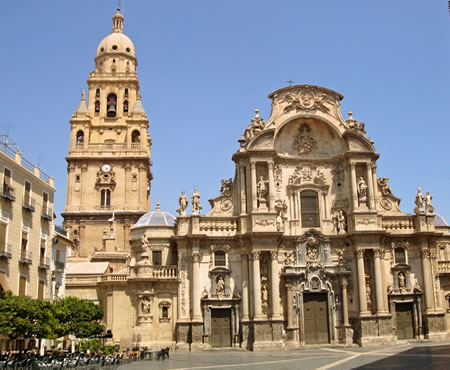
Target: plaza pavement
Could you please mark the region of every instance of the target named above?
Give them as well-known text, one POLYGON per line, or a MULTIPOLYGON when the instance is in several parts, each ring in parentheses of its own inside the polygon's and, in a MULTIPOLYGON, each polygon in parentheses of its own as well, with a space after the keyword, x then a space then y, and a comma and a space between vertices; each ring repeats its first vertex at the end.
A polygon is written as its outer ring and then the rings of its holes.
POLYGON ((405 343, 381 347, 319 348, 308 348, 271 352, 258 352, 230 351, 222 350, 218 351, 188 352, 181 352, 171 351, 170 358, 163 361, 153 360, 142 361, 120 366, 119 370, 163 369, 172 370, 211 369, 219 370, 224 369, 250 369, 263 370, 270 369, 283 370, 300 369, 304 370, 315 369, 321 370, 330 369, 450 369, 450 342, 440 342, 438 343, 405 343))

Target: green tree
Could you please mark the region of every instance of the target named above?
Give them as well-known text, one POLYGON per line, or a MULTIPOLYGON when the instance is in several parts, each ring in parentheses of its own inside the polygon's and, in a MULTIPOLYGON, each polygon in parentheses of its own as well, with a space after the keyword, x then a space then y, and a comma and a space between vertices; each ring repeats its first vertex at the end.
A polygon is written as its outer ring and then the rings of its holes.
POLYGON ((9 291, 4 297, 0 299, 0 333, 6 335, 11 339, 15 339, 20 337, 29 338, 37 338, 37 339, 54 337, 54 331, 56 324, 52 314, 50 303, 41 300, 37 300, 21 296, 13 296, 9 291))
POLYGON ((67 297, 53 303, 52 307, 53 315, 57 322, 55 331, 58 336, 62 336, 70 334, 74 335, 79 338, 85 338, 101 334, 104 329, 100 322, 103 317, 103 307, 94 303, 93 302, 75 297, 67 297))

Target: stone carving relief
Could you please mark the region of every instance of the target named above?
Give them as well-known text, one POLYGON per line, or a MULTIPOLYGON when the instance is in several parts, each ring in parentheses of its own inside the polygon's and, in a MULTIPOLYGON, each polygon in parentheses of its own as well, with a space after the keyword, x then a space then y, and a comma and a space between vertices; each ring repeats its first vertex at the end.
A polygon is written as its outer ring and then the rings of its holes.
POLYGON ((97 176, 95 185, 97 189, 103 186, 107 186, 109 188, 114 189, 116 185, 116 182, 115 173, 113 170, 111 165, 108 165, 100 164, 100 168, 96 176, 97 176), (104 169, 108 169, 108 171, 104 171, 104 169))
POLYGON ((389 199, 383 198, 380 200, 380 204, 383 209, 387 211, 388 211, 392 210, 393 206, 392 202, 389 199))
POLYGON ((363 136, 367 135, 366 134, 365 128, 365 124, 363 122, 359 122, 353 118, 352 113, 350 110, 348 113, 348 118, 346 121, 350 130, 354 131, 359 134, 363 136))
POLYGON ((387 177, 383 178, 379 178, 378 177, 377 182, 381 190, 382 195, 387 196, 387 195, 391 195, 393 194, 391 189, 387 182, 388 182, 389 178, 387 177))
POLYGON ((333 182, 336 184, 342 183, 344 180, 345 174, 344 165, 341 163, 339 162, 335 164, 331 171, 331 173, 333 178, 333 182))
POLYGON ((298 135, 294 141, 293 145, 294 149, 298 152, 299 156, 304 156, 308 154, 314 150, 317 144, 316 140, 312 138, 311 133, 311 129, 308 124, 304 123, 300 127, 298 135))
POLYGON ((225 281, 222 275, 220 275, 217 277, 216 284, 216 294, 218 298, 223 298, 223 297, 225 294, 225 281))
POLYGON ((263 226, 267 226, 274 225, 274 220, 270 219, 255 219, 254 222, 255 225, 263 226))
POLYGON ((302 112, 313 113, 317 111, 317 110, 328 114, 329 110, 325 105, 325 103, 329 103, 329 100, 326 94, 321 93, 317 93, 312 89, 306 86, 297 93, 290 93, 286 94, 282 102, 288 103, 284 109, 284 113, 288 113, 294 110, 297 112, 304 111, 302 112))
POLYGON ((247 143, 253 138, 263 131, 266 125, 266 123, 263 118, 259 115, 259 109, 255 109, 255 116, 251 119, 251 123, 250 123, 245 131, 244 136, 247 142, 247 143))
POLYGON ((147 314, 150 314, 151 312, 151 302, 149 296, 142 296, 140 300, 141 311, 143 315, 147 314))
POLYGON ((282 168, 280 164, 275 164, 273 170, 273 174, 275 186, 275 190, 278 192, 280 192, 282 188, 282 168))
POLYGON ((304 238, 298 238, 296 241, 296 260, 297 264, 305 265, 309 268, 321 267, 321 266, 331 264, 331 249, 330 244, 328 240, 320 237, 319 235, 314 232, 306 232, 304 238))
POLYGON ((226 196, 227 197, 231 196, 232 184, 232 178, 228 178, 230 179, 222 179, 221 182, 221 187, 220 192, 222 196, 226 196))
POLYGON ((326 181, 324 173, 318 169, 314 166, 304 166, 302 167, 296 167, 292 175, 289 177, 288 182, 289 185, 299 185, 305 183, 313 183, 317 185, 325 185, 326 181))

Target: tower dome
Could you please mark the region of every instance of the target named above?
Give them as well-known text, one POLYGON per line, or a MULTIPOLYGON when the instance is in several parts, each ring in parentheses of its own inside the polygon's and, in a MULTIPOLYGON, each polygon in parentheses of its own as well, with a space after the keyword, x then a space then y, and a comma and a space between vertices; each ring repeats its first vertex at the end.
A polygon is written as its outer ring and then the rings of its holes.
POLYGON ((141 217, 134 226, 131 227, 131 229, 135 229, 145 227, 174 227, 175 225, 176 219, 173 215, 168 212, 161 210, 159 201, 158 200, 155 210, 148 212, 141 217))
POLYGON ((120 53, 131 56, 135 57, 135 50, 134 45, 130 38, 123 33, 123 16, 120 12, 120 9, 117 9, 117 11, 113 17, 113 26, 112 33, 105 37, 100 43, 97 49, 97 56, 108 53, 120 53))

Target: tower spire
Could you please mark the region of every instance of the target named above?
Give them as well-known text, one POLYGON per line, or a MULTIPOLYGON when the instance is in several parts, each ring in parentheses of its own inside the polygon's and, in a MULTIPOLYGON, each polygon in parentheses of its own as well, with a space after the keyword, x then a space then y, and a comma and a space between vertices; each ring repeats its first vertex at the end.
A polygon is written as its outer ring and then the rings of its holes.
MULTIPOLYGON (((120 7, 119 8, 118 6, 117 11, 113 17, 113 32, 123 32, 123 24, 124 18, 120 11, 120 7)), ((120 5, 120 1, 119 4, 120 5)))

